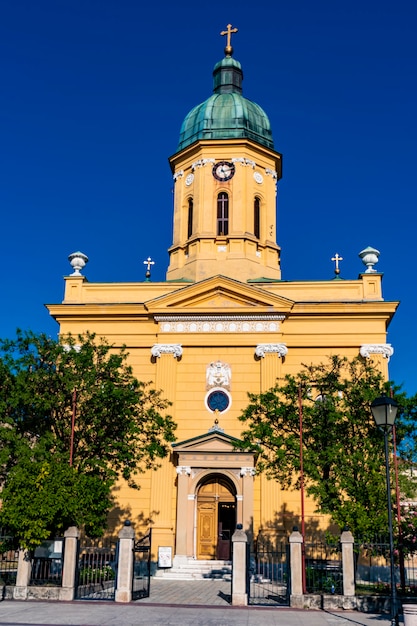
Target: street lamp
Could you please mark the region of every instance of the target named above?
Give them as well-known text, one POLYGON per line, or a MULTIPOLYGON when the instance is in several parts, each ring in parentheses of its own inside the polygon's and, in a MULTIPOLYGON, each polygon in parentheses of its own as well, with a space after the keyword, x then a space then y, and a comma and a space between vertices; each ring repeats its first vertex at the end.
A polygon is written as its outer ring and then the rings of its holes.
POLYGON ((394 558, 393 526, 392 521, 391 487, 390 480, 388 441, 389 435, 392 431, 394 425, 398 407, 397 403, 391 398, 384 395, 375 399, 371 404, 370 408, 376 424, 384 433, 385 454, 387 497, 389 533, 390 563, 391 585, 391 622, 392 626, 398 625, 397 600, 397 596, 395 579, 394 558))

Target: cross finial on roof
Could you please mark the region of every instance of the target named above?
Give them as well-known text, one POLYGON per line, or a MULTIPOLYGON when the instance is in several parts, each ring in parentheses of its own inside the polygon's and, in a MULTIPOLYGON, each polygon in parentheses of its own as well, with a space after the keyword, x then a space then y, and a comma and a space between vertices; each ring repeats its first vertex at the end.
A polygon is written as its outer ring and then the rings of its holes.
POLYGON ((227 36, 227 40, 226 46, 224 50, 226 56, 232 56, 233 52, 233 49, 231 45, 231 35, 238 32, 238 28, 232 28, 232 24, 228 24, 227 26, 227 30, 221 31, 221 36, 227 36))
POLYGON ((337 277, 340 273, 339 262, 343 260, 343 259, 337 252, 334 257, 332 257, 331 261, 335 262, 335 274, 337 277))
POLYGON ((151 266, 155 264, 155 262, 151 260, 151 257, 148 257, 147 260, 143 261, 144 264, 147 265, 146 277, 146 281, 149 281, 150 279, 151 273, 150 268, 151 270, 151 266))

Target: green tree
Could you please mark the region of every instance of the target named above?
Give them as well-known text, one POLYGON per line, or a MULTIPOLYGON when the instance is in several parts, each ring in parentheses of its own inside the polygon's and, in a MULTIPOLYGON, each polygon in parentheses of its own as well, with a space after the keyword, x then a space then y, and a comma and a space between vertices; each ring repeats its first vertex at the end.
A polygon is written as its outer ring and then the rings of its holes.
MULTIPOLYGON (((250 402, 240 418, 247 426, 242 436, 243 446, 255 448, 258 453, 258 469, 277 481, 285 488, 300 488, 300 414, 302 425, 303 474, 306 493, 313 497, 317 505, 317 512, 329 514, 334 522, 341 527, 347 525, 358 537, 387 531, 387 506, 383 434, 376 428, 370 409, 371 401, 383 393, 390 394, 390 385, 384 382, 381 374, 366 361, 360 358, 349 360, 334 355, 324 364, 305 366, 296 376, 288 376, 265 393, 249 395, 250 402)), ((398 445, 407 438, 412 442, 413 419, 407 419, 414 407, 397 388, 393 395, 400 406, 396 427, 398 445)), ((400 478, 403 493, 408 493, 413 485, 406 472, 406 459, 401 466, 400 478)))
POLYGON ((103 339, 99 340, 92 334, 76 337, 70 335, 55 341, 45 335, 18 331, 16 339, 0 341, 0 479, 2 483, 0 523, 14 533, 23 547, 32 547, 51 535, 62 532, 70 524, 83 525, 91 535, 99 535, 105 527, 107 514, 113 503, 112 488, 121 476, 133 487, 139 488, 139 474, 158 465, 159 460, 168 454, 170 442, 174 441, 175 425, 166 411, 170 403, 151 384, 136 380, 127 361, 126 349, 116 350, 103 339))

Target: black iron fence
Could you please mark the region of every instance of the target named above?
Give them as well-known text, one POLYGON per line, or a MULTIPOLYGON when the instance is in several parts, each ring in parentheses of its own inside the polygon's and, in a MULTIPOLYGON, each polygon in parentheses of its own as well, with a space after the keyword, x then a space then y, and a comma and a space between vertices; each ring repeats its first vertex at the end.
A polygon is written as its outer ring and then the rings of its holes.
POLYGON ((152 537, 152 528, 150 528, 147 534, 134 543, 133 554, 134 558, 132 584, 132 600, 136 600, 145 597, 149 597, 150 593, 151 559, 152 537))
POLYGON ((31 560, 31 575, 29 584, 37 586, 62 586, 62 576, 64 552, 64 542, 63 538, 56 538, 51 540, 45 541, 35 550, 31 560))
MULTIPOLYGON (((355 585, 357 595, 391 595, 390 548, 389 539, 384 537, 376 537, 370 540, 359 540, 355 542, 354 550, 355 562, 355 585)), ((413 553, 408 550, 403 551, 397 544, 394 548, 394 575, 397 591, 400 596, 417 596, 417 553, 413 553)))
POLYGON ((320 540, 310 541, 307 539, 304 545, 305 577, 306 593, 331 594, 343 594, 343 570, 342 565, 341 550, 339 542, 324 538, 320 540))
POLYGON ((18 551, 13 537, 5 534, 0 534, 0 584, 9 586, 10 585, 15 585, 16 581, 18 562, 18 551))
POLYGON ((289 602, 289 545, 286 539, 272 545, 264 544, 256 541, 253 552, 248 551, 248 574, 247 583, 249 604, 256 605, 287 605, 289 602))
POLYGON ((78 563, 76 581, 76 599, 101 600, 114 600, 116 586, 118 555, 118 541, 112 539, 96 541, 84 538, 79 547, 78 563))

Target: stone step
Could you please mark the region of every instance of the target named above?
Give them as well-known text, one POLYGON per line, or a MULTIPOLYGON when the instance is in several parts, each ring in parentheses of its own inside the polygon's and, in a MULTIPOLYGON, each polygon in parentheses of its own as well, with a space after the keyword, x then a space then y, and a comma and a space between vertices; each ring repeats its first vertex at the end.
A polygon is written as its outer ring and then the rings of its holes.
POLYGON ((153 577, 174 580, 211 580, 215 579, 220 580, 231 580, 231 561, 207 560, 202 561, 193 559, 190 559, 180 565, 175 566, 171 568, 162 568, 157 570, 153 577))

